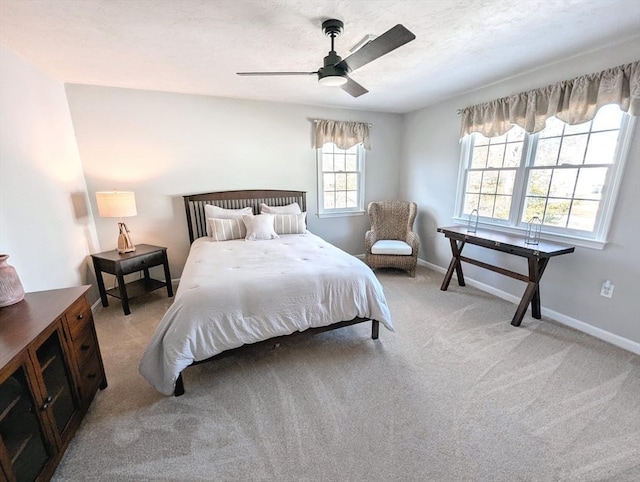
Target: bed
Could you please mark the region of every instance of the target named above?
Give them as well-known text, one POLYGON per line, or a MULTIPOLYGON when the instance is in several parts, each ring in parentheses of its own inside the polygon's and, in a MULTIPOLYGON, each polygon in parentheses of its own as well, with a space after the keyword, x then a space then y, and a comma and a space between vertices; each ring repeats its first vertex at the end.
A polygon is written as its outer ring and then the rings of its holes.
MULTIPOLYGON (((258 190, 243 190, 191 195, 184 198, 191 247, 173 303, 161 320, 148 345, 139 365, 140 372, 155 389, 164 394, 182 395, 184 391, 182 371, 189 366, 229 355, 246 346, 261 343, 277 343, 281 338, 303 333, 315 333, 371 321, 373 339, 378 339, 380 322, 391 331, 395 331, 381 285, 370 268, 357 258, 346 253, 303 228, 291 234, 280 234, 278 238, 247 241, 243 238, 216 241, 206 206, 211 205, 227 210, 248 209, 257 216, 264 204, 278 210, 295 203, 306 213, 306 193, 302 191, 258 190)), ((276 224, 292 216, 274 215, 276 224)), ((264 216, 244 220, 267 220, 264 216)))

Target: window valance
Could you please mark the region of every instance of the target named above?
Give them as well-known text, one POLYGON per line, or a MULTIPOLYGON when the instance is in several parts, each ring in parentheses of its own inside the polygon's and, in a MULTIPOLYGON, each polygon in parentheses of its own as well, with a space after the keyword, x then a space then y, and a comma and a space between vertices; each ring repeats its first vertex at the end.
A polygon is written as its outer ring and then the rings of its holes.
POLYGON ((618 105, 620 109, 634 116, 640 115, 640 60, 596 73, 583 76, 485 103, 465 108, 461 112, 461 137, 476 131, 487 137, 503 135, 514 125, 518 125, 530 133, 535 133, 544 129, 547 118, 554 116, 560 120, 571 125, 579 124, 592 120, 599 108, 604 105, 613 103, 618 105))
POLYGON ((327 120, 315 119, 315 148, 321 148, 325 143, 330 142, 334 143, 338 148, 346 150, 360 143, 367 149, 371 149, 370 145, 369 124, 360 122, 327 120))

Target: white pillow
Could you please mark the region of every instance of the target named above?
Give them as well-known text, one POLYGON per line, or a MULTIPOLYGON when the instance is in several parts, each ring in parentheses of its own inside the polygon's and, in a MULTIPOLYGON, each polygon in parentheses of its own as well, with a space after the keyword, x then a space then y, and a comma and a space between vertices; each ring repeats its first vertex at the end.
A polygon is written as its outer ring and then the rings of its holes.
POLYGON ((255 216, 243 216, 242 219, 246 227, 246 235, 245 239, 249 241, 258 240, 267 240, 279 238, 278 234, 274 230, 274 219, 275 215, 271 214, 262 214, 255 216))
POLYGON ((246 235, 246 228, 242 218, 226 219, 211 218, 207 220, 210 224, 212 228, 212 241, 224 241, 236 239, 243 239, 246 235))
POLYGON ((295 202, 285 206, 270 206, 264 203, 260 203, 260 210, 262 214, 268 214, 266 213, 275 214, 300 214, 302 213, 299 203, 295 202))
POLYGON ((240 209, 226 209, 214 205, 206 204, 204 208, 205 212, 207 236, 212 236, 212 227, 210 221, 209 223, 210 218, 225 219, 229 219, 240 218, 244 215, 252 215, 252 207, 247 207, 240 209))
POLYGON ((306 212, 298 214, 275 214, 274 227, 275 232, 280 235, 285 234, 304 234, 306 231, 306 212))

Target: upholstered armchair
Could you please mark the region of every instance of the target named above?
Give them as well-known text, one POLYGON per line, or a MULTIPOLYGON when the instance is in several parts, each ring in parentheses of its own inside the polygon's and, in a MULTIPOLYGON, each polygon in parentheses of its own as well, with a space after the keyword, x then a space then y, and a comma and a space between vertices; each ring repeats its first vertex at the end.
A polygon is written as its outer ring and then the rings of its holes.
POLYGON ((380 202, 371 202, 368 207, 368 213, 371 224, 371 230, 367 231, 365 237, 365 263, 373 269, 378 268, 395 268, 408 271, 411 277, 415 277, 419 244, 419 237, 413 230, 413 226, 417 213, 417 206, 415 202, 395 201, 382 201, 380 202))

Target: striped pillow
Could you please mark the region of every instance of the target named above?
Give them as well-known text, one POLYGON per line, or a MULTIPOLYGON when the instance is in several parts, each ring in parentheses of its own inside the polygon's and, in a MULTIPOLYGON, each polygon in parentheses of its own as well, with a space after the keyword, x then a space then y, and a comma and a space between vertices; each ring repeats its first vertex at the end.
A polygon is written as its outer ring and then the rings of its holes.
POLYGON ((212 233, 212 241, 224 241, 236 239, 243 239, 246 235, 246 228, 242 218, 228 219, 209 218, 208 221, 210 222, 212 233))
POLYGON ((306 212, 298 214, 275 214, 274 227, 276 233, 280 235, 283 234, 304 234, 306 231, 306 212))

